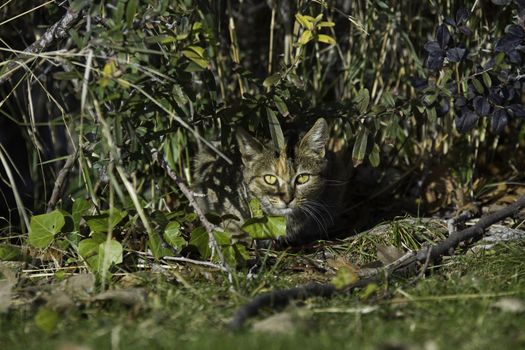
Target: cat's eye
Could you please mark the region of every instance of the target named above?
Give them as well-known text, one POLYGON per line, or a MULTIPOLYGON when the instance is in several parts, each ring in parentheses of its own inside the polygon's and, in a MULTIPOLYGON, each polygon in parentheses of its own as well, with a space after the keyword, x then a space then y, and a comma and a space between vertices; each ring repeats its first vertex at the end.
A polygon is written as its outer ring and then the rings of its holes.
POLYGON ((266 183, 270 185, 275 185, 277 181, 277 180, 276 176, 270 175, 264 175, 264 177, 263 178, 266 183))
POLYGON ((304 184, 310 180, 310 175, 308 174, 301 174, 297 176, 296 180, 295 180, 297 184, 304 184))

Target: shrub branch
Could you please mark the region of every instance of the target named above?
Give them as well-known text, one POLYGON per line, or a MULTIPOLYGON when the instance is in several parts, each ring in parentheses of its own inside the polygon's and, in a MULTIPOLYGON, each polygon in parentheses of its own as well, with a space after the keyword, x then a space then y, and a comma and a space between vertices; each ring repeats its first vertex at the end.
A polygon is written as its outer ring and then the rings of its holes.
MULTIPOLYGON (((79 19, 83 9, 90 3, 85 1, 78 9, 69 8, 61 19, 47 29, 43 35, 24 50, 23 53, 30 54, 37 54, 43 51, 47 48, 54 42, 57 40, 62 39, 68 36, 68 31, 77 21, 79 19)), ((0 84, 4 83, 14 72, 24 65, 19 64, 19 60, 23 59, 24 54, 21 54, 20 56, 12 60, 7 66, 6 72, 0 78, 0 84)))
POLYGON ((66 161, 63 167, 59 172, 56 180, 54 186, 50 200, 48 201, 47 208, 46 212, 49 213, 55 208, 56 204, 60 198, 62 191, 64 187, 64 184, 72 168, 73 167, 78 156, 78 152, 75 152, 69 156, 66 161))
POLYGON ((188 200, 190 205, 194 210, 208 234, 210 248, 212 252, 212 258, 215 252, 219 258, 221 265, 227 272, 231 281, 231 273, 213 233, 215 229, 214 225, 208 221, 204 213, 195 200, 193 193, 179 176, 172 170, 164 159, 161 153, 157 151, 153 151, 152 154, 153 158, 166 172, 175 182, 184 195, 188 200))

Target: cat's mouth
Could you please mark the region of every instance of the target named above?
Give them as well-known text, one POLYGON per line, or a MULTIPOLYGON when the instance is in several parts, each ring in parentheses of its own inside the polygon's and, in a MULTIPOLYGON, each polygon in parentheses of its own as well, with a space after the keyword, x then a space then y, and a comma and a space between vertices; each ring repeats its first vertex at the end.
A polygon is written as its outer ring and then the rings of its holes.
POLYGON ((280 216, 284 216, 292 214, 293 210, 292 208, 272 208, 272 213, 270 214, 280 216))
POLYGON ((269 201, 268 199, 264 198, 261 200, 262 208, 263 206, 263 210, 267 215, 280 216, 286 216, 290 215, 294 212, 294 208, 291 208, 283 203, 276 203, 276 204, 281 206, 277 206, 269 201))

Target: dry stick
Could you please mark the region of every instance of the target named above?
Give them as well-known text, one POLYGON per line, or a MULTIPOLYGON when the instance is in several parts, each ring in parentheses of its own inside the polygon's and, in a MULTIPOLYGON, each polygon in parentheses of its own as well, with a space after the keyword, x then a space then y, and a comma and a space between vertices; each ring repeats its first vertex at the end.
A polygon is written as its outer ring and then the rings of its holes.
MULTIPOLYGON (((33 54, 41 52, 51 45, 56 40, 67 37, 68 33, 67 31, 77 22, 83 9, 90 3, 85 1, 84 3, 79 9, 75 10, 69 8, 62 18, 57 22, 47 29, 43 35, 24 50, 25 53, 33 54)), ((7 65, 6 73, 0 78, 0 84, 4 83, 14 72, 24 65, 20 65, 18 61, 24 57, 18 57, 7 65)), ((22 53, 21 56, 25 56, 22 53)))
MULTIPOLYGON (((393 263, 379 270, 374 274, 349 285, 342 289, 338 289, 332 284, 323 284, 311 283, 293 288, 273 291, 257 296, 250 302, 239 308, 230 324, 231 328, 235 330, 241 328, 247 319, 258 314, 259 310, 265 307, 280 308, 284 307, 294 300, 302 300, 315 296, 330 297, 336 293, 351 293, 354 289, 363 287, 373 283, 381 282, 382 277, 387 278, 397 271, 403 270, 417 262, 425 264, 425 270, 429 263, 437 261, 443 256, 453 254, 454 250, 460 243, 480 239, 487 228, 497 222, 516 214, 525 207, 525 194, 514 203, 494 213, 484 216, 472 227, 453 233, 447 238, 432 246, 423 247, 418 252, 409 252, 393 263)), ((417 273, 416 269, 410 273, 417 273)))
POLYGON ((196 260, 184 257, 179 257, 165 256, 161 259, 167 261, 184 262, 197 265, 205 266, 211 268, 217 269, 226 272, 228 272, 228 270, 222 266, 215 264, 211 262, 205 261, 196 260))
POLYGON ((60 170, 56 180, 54 186, 50 200, 48 201, 46 213, 51 212, 54 208, 60 197, 63 187, 65 181, 67 177, 77 158, 78 154, 76 151, 67 158, 66 162, 61 170, 60 170))
MULTIPOLYGON (((160 259, 167 262, 171 261, 178 262, 184 262, 197 265, 204 266, 211 268, 217 269, 226 272, 228 272, 224 267, 213 263, 208 261, 195 260, 190 258, 183 257, 177 256, 178 257, 170 256, 165 256, 160 259)), ((145 256, 146 258, 150 258, 154 259, 154 257, 151 253, 147 253, 138 251, 132 251, 135 253, 139 255, 145 256)))
POLYGON ((184 195, 188 200, 190 205, 194 210, 208 234, 210 247, 212 251, 212 257, 215 251, 219 257, 222 266, 228 273, 230 281, 231 279, 231 273, 218 244, 214 236, 213 232, 215 228, 206 218, 204 213, 195 200, 193 193, 186 185, 182 179, 172 170, 164 159, 160 152, 153 150, 152 155, 157 162, 175 182, 184 195))

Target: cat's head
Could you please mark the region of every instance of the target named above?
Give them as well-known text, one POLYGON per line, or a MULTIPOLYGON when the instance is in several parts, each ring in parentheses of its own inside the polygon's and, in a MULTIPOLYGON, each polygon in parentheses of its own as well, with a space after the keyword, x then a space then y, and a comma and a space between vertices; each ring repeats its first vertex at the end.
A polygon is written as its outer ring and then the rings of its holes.
POLYGON ((259 199, 266 214, 273 215, 289 215, 318 201, 325 185, 325 171, 327 163, 325 147, 329 137, 327 122, 322 118, 317 120, 311 129, 295 144, 287 144, 286 149, 278 150, 271 144, 264 145, 241 128, 237 133, 237 139, 243 164, 243 178, 250 195, 259 199))

